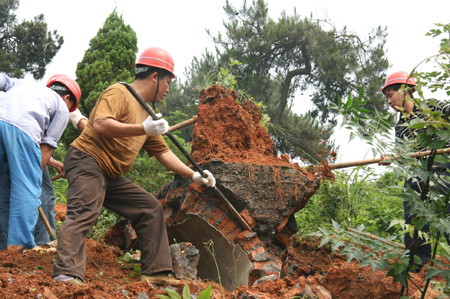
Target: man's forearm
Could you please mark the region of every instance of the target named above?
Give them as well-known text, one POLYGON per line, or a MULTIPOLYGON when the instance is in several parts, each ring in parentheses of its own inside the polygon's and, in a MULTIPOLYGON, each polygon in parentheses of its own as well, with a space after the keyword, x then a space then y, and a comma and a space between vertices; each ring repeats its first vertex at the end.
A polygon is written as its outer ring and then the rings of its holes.
POLYGON ((55 149, 47 144, 42 144, 40 145, 42 161, 41 164, 42 170, 44 170, 53 153, 54 150, 55 149))

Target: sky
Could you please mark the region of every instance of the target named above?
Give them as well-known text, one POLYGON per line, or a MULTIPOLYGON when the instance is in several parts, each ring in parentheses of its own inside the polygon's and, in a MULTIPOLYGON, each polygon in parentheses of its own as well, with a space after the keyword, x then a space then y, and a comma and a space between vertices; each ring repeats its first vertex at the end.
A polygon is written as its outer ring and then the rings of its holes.
MULTIPOLYGON (((137 0, 20 0, 19 8, 16 12, 18 20, 29 20, 39 14, 43 14, 50 30, 57 30, 59 35, 64 36, 64 44, 51 63, 42 81, 45 83, 52 74, 63 73, 75 79, 76 64, 82 59, 92 39, 115 8, 123 18, 125 23, 131 26, 138 36, 138 56, 145 48, 156 46, 166 49, 173 57, 175 64, 175 74, 183 80, 183 73, 195 56, 200 57, 207 50, 214 51, 214 44, 205 29, 209 29, 215 37, 218 32, 225 33, 223 22, 228 20, 223 9, 226 0, 175 0, 171 1, 137 0)), ((284 10, 287 15, 292 15, 295 11, 302 17, 308 17, 312 14, 316 19, 326 19, 338 29, 346 26, 348 32, 363 36, 367 36, 371 30, 379 26, 386 27, 388 34, 385 47, 390 65, 388 73, 401 70, 410 71, 420 63, 419 70, 428 71, 434 68, 429 64, 420 64, 426 58, 436 54, 439 46, 440 39, 424 36, 431 29, 436 28, 435 23, 450 23, 450 0, 431 0, 427 1, 411 0, 407 1, 381 0, 370 2, 350 0, 267 0, 269 17, 277 21, 284 10)), ((343 129, 337 129, 332 137, 340 147, 336 162, 346 162, 373 158, 370 148, 357 139, 349 143, 349 132, 343 129)), ((312 106, 306 97, 295 100, 294 110, 298 113, 306 112, 312 106)), ((235 7, 240 8, 243 1, 229 0, 235 7)), ((425 93, 426 96, 437 96, 425 93)))

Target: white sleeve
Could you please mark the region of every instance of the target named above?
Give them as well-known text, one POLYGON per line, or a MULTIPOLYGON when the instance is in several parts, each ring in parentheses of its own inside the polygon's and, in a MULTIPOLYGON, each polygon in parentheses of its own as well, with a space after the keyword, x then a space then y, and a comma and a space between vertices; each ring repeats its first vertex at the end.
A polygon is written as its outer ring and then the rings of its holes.
POLYGON ((16 79, 8 77, 8 76, 3 73, 0 73, 0 91, 5 91, 5 92, 12 88, 20 79, 16 79))

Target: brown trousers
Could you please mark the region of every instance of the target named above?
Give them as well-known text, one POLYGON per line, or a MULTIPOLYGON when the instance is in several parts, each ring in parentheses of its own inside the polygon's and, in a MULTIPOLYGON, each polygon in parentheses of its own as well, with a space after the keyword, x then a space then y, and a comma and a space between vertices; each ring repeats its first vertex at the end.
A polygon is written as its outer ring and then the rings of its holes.
POLYGON ((103 173, 95 159, 71 146, 64 159, 64 169, 69 185, 67 195, 67 213, 65 223, 60 227, 60 231, 58 236, 57 259, 54 265, 53 277, 60 275, 76 276, 84 280, 86 269, 86 258, 85 239, 89 230, 97 220, 103 206, 116 213, 130 220, 137 234, 139 244, 141 251, 141 268, 142 274, 150 275, 162 271, 172 271, 172 266, 170 254, 163 207, 155 197, 123 176, 111 179, 103 173))

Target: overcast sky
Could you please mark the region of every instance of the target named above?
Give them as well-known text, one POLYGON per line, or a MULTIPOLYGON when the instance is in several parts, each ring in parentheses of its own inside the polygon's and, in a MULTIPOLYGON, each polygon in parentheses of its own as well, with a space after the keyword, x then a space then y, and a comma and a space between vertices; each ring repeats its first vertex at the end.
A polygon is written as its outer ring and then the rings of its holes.
MULTIPOLYGON (((211 52, 215 46, 204 29, 210 29, 213 34, 224 33, 223 22, 226 18, 223 8, 226 0, 175 0, 171 1, 135 0, 20 0, 19 9, 16 13, 19 21, 43 14, 50 30, 57 30, 64 38, 65 42, 49 66, 43 80, 45 83, 52 74, 63 73, 74 78, 77 63, 81 60, 89 45, 89 41, 95 36, 115 7, 126 23, 132 27, 138 38, 138 54, 148 47, 156 46, 166 49, 174 58, 176 75, 183 79, 184 69, 189 66, 194 56, 200 57, 207 47, 211 52)), ((283 10, 289 15, 293 15, 294 9, 303 17, 309 17, 312 13, 314 18, 330 20, 338 30, 346 25, 348 31, 365 37, 370 30, 379 26, 386 27, 388 33, 386 45, 387 53, 391 66, 388 72, 400 70, 410 71, 423 60, 437 52, 440 40, 425 36, 426 32, 435 27, 434 23, 450 23, 450 0, 409 1, 383 0, 373 1, 339 0, 267 0, 270 18, 278 20, 283 10)), ((338 162, 372 158, 369 148, 356 141, 348 143, 348 132, 336 130, 335 139, 341 147, 338 153, 338 162)), ((310 106, 306 99, 298 98, 297 112, 302 112, 310 106)), ((238 8, 243 1, 230 0, 238 8)), ((429 70, 433 67, 425 65, 418 69, 429 70)))

